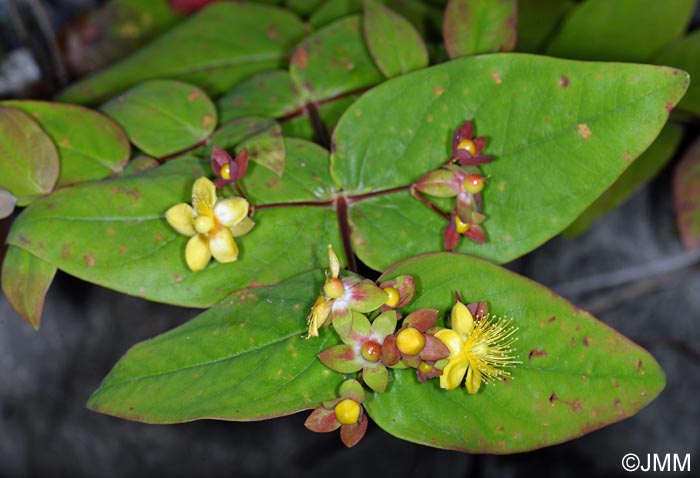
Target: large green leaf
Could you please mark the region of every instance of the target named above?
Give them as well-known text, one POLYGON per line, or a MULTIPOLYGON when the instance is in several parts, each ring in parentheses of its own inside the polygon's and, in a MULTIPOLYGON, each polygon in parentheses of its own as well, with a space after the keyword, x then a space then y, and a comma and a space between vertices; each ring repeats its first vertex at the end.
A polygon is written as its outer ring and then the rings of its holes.
POLYGON ((673 157, 676 150, 682 139, 683 129, 679 124, 667 123, 655 141, 615 182, 611 187, 592 204, 564 231, 564 235, 575 236, 584 232, 596 221, 605 214, 619 205, 624 201, 634 192, 653 178, 673 157))
POLYGON ((17 204, 22 206, 30 203, 35 196, 46 194, 52 190, 59 176, 59 158, 57 150, 51 139, 31 116, 16 108, 0 106, 0 186, 10 192, 17 200, 17 204))
POLYGON ((549 45, 547 55, 586 60, 601 60, 638 62, 647 61, 650 57, 682 35, 692 15, 696 0, 588 0, 577 5, 566 18, 561 29, 549 45))
POLYGON ((385 79, 374 63, 365 44, 361 28, 361 16, 352 16, 340 20, 316 32, 296 47, 290 62, 290 72, 292 80, 307 102, 322 101, 346 93, 374 85, 385 79))
POLYGON ((214 96, 229 90, 242 80, 258 72, 279 68, 286 63, 290 47, 304 36, 304 26, 297 17, 288 11, 262 5, 221 2, 213 4, 121 62, 73 85, 60 96, 61 101, 80 103, 97 103, 115 95, 144 80, 158 78, 172 78, 191 82, 201 87, 214 96))
POLYGON ((2 263, 2 288, 8 300, 20 316, 35 329, 39 328, 40 321, 46 293, 56 273, 56 267, 42 260, 21 248, 10 245, 2 263))
POLYGON ((687 88, 688 74, 673 69, 648 66, 576 62, 519 54, 501 54, 458 60, 400 77, 377 87, 355 102, 341 119, 334 133, 331 172, 336 181, 351 197, 354 240, 359 257, 371 267, 381 270, 402 258, 440 248, 445 221, 408 195, 409 185, 450 159, 450 140, 455 129, 466 120, 474 120, 478 134, 489 138, 485 153, 495 156, 495 161, 480 167, 491 179, 483 193, 487 243, 478 245, 462 239, 459 250, 504 263, 533 249, 562 230, 611 185, 635 158, 649 146, 666 121, 670 110, 687 88), (387 237, 402 241, 400 247, 387 237))
POLYGON ((498 51, 510 51, 515 47, 517 32, 517 0, 449 0, 444 14, 443 33, 446 48, 450 58, 454 58, 498 51))
POLYGON ((161 157, 181 151, 196 145, 208 137, 215 128, 217 121, 215 106, 205 93, 199 88, 193 85, 173 80, 151 80, 138 85, 103 105, 101 109, 124 127, 131 141, 145 153, 157 157, 161 157))
POLYGON ((60 161, 60 173, 56 186, 63 186, 78 182, 100 179, 122 171, 130 155, 130 147, 128 139, 121 127, 109 118, 98 112, 79 106, 39 101, 6 101, 1 104, 21 109, 32 116, 48 134, 57 148, 60 161))
POLYGON ((678 108, 691 112, 697 115, 700 115, 700 82, 695 80, 700 77, 700 30, 696 30, 685 37, 675 42, 661 53, 653 58, 654 63, 664 65, 668 65, 688 71, 693 79, 686 94, 678 105, 678 108))
POLYGON ((428 53, 424 42, 420 35, 410 23, 400 15, 373 0, 366 0, 363 19, 363 29, 366 42, 370 52, 377 66, 386 77, 391 78, 428 66, 428 53))
MULTIPOLYGON (((14 223, 8 238, 8 243, 21 247, 45 261, 79 278, 120 291, 152 300, 193 307, 207 307, 220 300, 231 292, 253 284, 272 284, 301 272, 323 266, 327 261, 327 245, 331 243, 341 251, 336 215, 330 204, 314 206, 292 205, 285 207, 258 208, 254 216, 257 225, 250 233, 237 240, 240 250, 239 261, 227 264, 211 263, 206 270, 194 274, 187 267, 183 256, 188 237, 177 234, 163 218, 168 208, 180 202, 190 202, 192 184, 195 178, 208 173, 200 159, 185 156, 171 161, 158 168, 133 176, 83 184, 57 192, 28 208, 14 223)), ((285 181, 299 182, 298 175, 276 178, 282 188, 285 181)), ((291 156, 299 148, 290 148, 291 156)))
POLYGON ((320 351, 340 342, 330 328, 322 329, 320 337, 312 340, 303 339, 307 328, 305 318, 323 282, 322 272, 318 271, 297 276, 272 287, 257 287, 240 290, 189 322, 167 333, 133 347, 120 361, 89 400, 88 405, 93 410, 128 419, 152 423, 172 423, 207 418, 243 421, 270 418, 318 406, 322 401, 333 399, 344 376, 328 369, 315 357, 320 351))
POLYGON ((655 398, 664 387, 664 374, 652 356, 638 346, 544 287, 485 261, 464 255, 442 253, 427 255, 407 260, 388 270, 380 280, 390 279, 401 274, 412 274, 420 285, 410 310, 427 307, 437 308, 446 316, 454 303, 454 295, 457 291, 464 301, 487 301, 492 314, 509 317, 518 329, 515 335, 516 359, 523 362, 511 369, 512 378, 486 384, 476 395, 469 395, 464 387, 450 391, 441 390, 436 381, 420 384, 412 370, 394 371, 394 380, 384 394, 371 393, 365 405, 373 420, 392 435, 414 442, 438 447, 472 452, 513 453, 555 444, 574 438, 634 414, 655 398))
POLYGON ((700 247, 700 139, 696 139, 689 149, 685 152, 683 158, 674 171, 673 184, 673 190, 677 221, 681 238, 686 248, 690 250, 700 247))

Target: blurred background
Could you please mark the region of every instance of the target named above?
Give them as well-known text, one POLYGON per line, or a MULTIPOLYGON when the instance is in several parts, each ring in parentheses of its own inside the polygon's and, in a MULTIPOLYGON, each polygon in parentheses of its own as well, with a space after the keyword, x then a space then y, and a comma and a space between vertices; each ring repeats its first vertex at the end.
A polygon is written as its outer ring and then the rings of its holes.
MULTIPOLYGON (((148 426, 94 413, 83 407, 86 399, 130 346, 168 330, 197 315, 198 311, 151 303, 94 286, 59 272, 48 294, 41 329, 35 333, 0 295, 0 476, 234 476, 238 477, 355 476, 359 474, 411 477, 632 476, 621 469, 620 461, 626 453, 691 454, 691 474, 700 469, 700 259, 700 252, 686 253, 678 237, 670 189, 674 159, 653 181, 577 239, 556 238, 508 267, 551 288, 649 350, 667 373, 667 387, 657 399, 637 415, 571 442, 524 454, 506 456, 472 455, 433 449, 397 440, 371 424, 365 438, 354 449, 346 450, 336 434, 314 434, 302 426, 308 412, 255 424, 206 421, 167 426, 148 426)), ((129 49, 128 40, 106 41, 85 18, 103 2, 96 0, 0 0, 0 98, 50 98, 71 80, 112 61, 129 49), (84 43, 103 41, 107 46, 96 56, 80 48, 84 43)), ((686 137, 698 136, 698 121, 689 123, 686 137)), ((9 220, 0 221, 0 237, 4 237, 9 220)))

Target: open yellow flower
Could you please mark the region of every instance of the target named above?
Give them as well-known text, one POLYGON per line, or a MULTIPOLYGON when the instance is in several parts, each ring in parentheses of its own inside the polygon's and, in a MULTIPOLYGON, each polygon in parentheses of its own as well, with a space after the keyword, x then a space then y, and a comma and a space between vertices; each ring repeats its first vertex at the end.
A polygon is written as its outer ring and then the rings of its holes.
POLYGON ((467 390, 470 394, 475 394, 483 382, 487 383, 492 379, 510 376, 510 372, 504 369, 520 362, 514 361, 514 350, 512 346, 516 339, 513 335, 517 328, 488 315, 476 321, 467 307, 458 301, 451 312, 452 329, 444 329, 435 333, 435 337, 442 341, 448 348, 450 352, 447 363, 440 378, 440 386, 444 389, 451 390, 458 387, 466 375, 465 383, 467 390))
POLYGON ((170 208, 166 213, 166 219, 171 226, 181 234, 191 237, 186 246, 185 256, 188 267, 195 272, 204 269, 212 257, 219 262, 223 263, 234 262, 238 257, 238 248, 233 237, 242 236, 251 230, 255 223, 248 217, 249 203, 245 198, 235 197, 217 200, 215 185, 205 177, 201 177, 195 181, 192 191, 192 205, 180 203, 170 208))

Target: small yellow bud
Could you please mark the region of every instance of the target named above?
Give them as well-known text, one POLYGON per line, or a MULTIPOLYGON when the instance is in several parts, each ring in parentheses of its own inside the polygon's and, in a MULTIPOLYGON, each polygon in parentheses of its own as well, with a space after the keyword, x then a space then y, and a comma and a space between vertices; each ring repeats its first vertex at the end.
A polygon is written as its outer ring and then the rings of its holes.
POLYGON ((457 149, 467 150, 470 154, 475 155, 476 153, 476 147, 473 141, 469 139, 463 139, 457 144, 457 149))
POLYGON ((388 297, 384 304, 393 308, 397 306, 400 300, 400 296, 398 290, 393 287, 387 287, 383 289, 387 294, 388 297))
POLYGON ((205 234, 211 231, 214 226, 214 222, 212 218, 208 216, 199 216, 194 219, 193 223, 196 231, 201 234, 205 234))
POLYGON ((221 168, 220 172, 220 176, 225 180, 229 180, 231 178, 230 173, 230 164, 226 164, 221 168))
POLYGON ((335 407, 335 414, 338 421, 342 425, 351 425, 358 422, 360 415, 361 407, 356 401, 347 398, 340 401, 335 407))
POLYGON ((396 345, 400 352, 406 355, 415 355, 421 352, 425 345, 425 337, 420 331, 413 327, 408 327, 401 330, 396 337, 396 345))
POLYGON ((462 234, 468 230, 470 226, 469 222, 466 223, 462 221, 458 215, 455 215, 455 227, 457 232, 461 234, 462 234))
POLYGON ((324 294, 328 297, 332 299, 337 299, 343 296, 344 292, 344 286, 342 282, 339 278, 334 277, 327 280, 323 288, 324 294))
POLYGON ((433 371, 434 366, 424 361, 422 361, 419 366, 418 369, 421 373, 427 374, 433 371))

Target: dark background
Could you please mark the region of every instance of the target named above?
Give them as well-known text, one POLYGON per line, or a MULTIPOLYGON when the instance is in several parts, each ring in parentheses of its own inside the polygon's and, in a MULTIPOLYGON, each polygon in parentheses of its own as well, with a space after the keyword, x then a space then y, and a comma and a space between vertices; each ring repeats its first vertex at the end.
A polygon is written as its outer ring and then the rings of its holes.
MULTIPOLYGON (((623 471, 619 462, 626 453, 637 453, 645 462, 647 453, 691 453, 691 474, 700 469, 700 275, 700 253, 686 253, 678 239, 670 190, 671 171, 678 158, 655 180, 577 239, 557 238, 508 267, 549 286, 649 350, 667 373, 667 386, 660 396, 638 415, 568 443, 524 454, 505 456, 480 456, 433 449, 397 440, 371 424, 365 438, 354 449, 345 449, 336 434, 314 434, 302 426, 308 412, 264 422, 244 423, 205 421, 169 426, 155 426, 129 422, 91 412, 83 404, 128 347, 173 328, 199 312, 156 304, 93 286, 59 272, 48 295, 40 332, 33 332, 0 295, 0 476, 233 476, 248 477, 343 476, 427 477, 634 476, 623 471)), ((0 97, 45 94, 62 81, 56 73, 46 73, 51 61, 30 50, 18 64, 6 65, 10 53, 28 45, 14 34, 8 17, 7 0, 0 0, 0 24, 3 42, 0 57, 0 97), (23 71, 29 80, 17 81, 23 71)), ((101 2, 94 0, 42 2, 54 26, 71 20, 79 10, 101 2)), ((699 135, 698 123, 688 125, 687 139, 699 135)))

